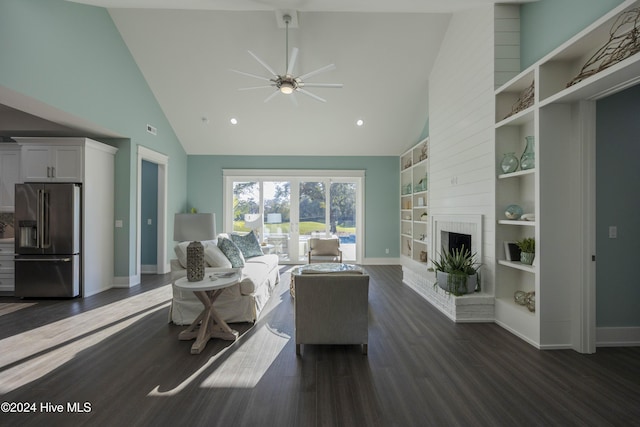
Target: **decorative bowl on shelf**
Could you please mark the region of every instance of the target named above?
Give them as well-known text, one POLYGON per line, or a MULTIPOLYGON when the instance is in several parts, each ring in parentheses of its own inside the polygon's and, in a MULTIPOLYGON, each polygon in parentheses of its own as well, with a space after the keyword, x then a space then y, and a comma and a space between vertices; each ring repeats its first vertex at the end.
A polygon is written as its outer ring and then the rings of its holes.
POLYGON ((527 221, 535 221, 535 214, 531 213, 529 213, 521 215, 521 219, 527 221))
POLYGON ((517 220, 521 217, 523 213, 523 209, 518 205, 512 204, 507 207, 505 211, 505 217, 510 220, 517 220))

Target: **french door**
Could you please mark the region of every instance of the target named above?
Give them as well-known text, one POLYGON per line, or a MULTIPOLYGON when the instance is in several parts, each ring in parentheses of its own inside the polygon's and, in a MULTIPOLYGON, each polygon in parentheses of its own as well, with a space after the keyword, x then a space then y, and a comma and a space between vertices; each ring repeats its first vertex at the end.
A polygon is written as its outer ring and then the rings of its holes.
POLYGON ((254 230, 266 251, 277 254, 282 264, 298 264, 307 262, 308 238, 315 237, 336 236, 340 239, 344 262, 361 263, 363 248, 363 173, 359 171, 289 171, 224 170, 225 191, 224 212, 225 230, 244 232, 254 230))

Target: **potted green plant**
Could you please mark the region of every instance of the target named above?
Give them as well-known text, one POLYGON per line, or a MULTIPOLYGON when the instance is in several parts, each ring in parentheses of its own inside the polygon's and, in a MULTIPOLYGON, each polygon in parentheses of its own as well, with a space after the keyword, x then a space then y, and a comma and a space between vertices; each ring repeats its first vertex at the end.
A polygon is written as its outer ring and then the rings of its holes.
POLYGON ((521 251, 520 257, 520 261, 524 264, 532 265, 535 255, 535 239, 529 237, 516 242, 516 246, 517 245, 521 251))
POLYGON ((447 292, 457 296, 475 292, 480 283, 478 270, 482 266, 476 259, 476 253, 473 253, 463 245, 461 248, 450 250, 443 249, 438 260, 433 260, 433 265, 436 272, 436 284, 447 292))

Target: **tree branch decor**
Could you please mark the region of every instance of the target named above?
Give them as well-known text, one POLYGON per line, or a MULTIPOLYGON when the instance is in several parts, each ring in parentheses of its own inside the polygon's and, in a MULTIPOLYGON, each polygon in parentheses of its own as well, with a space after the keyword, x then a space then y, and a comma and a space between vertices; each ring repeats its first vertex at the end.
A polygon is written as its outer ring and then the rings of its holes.
POLYGON ((640 16, 640 8, 634 8, 619 15, 610 29, 610 37, 606 44, 599 49, 585 64, 578 75, 565 86, 569 87, 639 52, 640 50, 640 30, 639 26, 640 16))
POLYGON ((510 113, 503 118, 505 119, 533 105, 534 99, 534 95, 535 81, 531 81, 533 82, 522 92, 517 100, 513 105, 510 113))

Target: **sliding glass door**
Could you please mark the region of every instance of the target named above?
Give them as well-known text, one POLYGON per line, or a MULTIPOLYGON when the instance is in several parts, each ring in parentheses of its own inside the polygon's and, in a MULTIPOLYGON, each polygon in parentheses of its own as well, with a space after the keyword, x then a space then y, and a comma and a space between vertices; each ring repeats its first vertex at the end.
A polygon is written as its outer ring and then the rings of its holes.
POLYGON ((343 259, 351 260, 356 258, 356 253, 357 231, 359 228, 356 212, 357 188, 356 184, 352 182, 331 182, 329 199, 330 219, 330 232, 337 235, 341 241, 341 249, 343 253, 343 259))
POLYGON ((294 242, 298 241, 295 232, 295 212, 292 212, 291 199, 291 188, 292 186, 290 181, 262 181, 262 185, 264 198, 262 210, 263 214, 263 243, 266 243, 270 252, 278 255, 281 263, 288 263, 292 260, 296 259, 295 247, 294 242))
POLYGON ((362 254, 362 232, 360 223, 363 188, 361 171, 348 171, 347 176, 332 175, 332 171, 313 171, 315 176, 303 176, 302 171, 268 171, 268 176, 264 176, 265 172, 225 170, 225 228, 238 232, 255 231, 264 247, 265 251, 278 255, 281 264, 294 264, 305 263, 307 259, 309 238, 316 237, 336 236, 340 239, 344 262, 361 262, 362 254))

